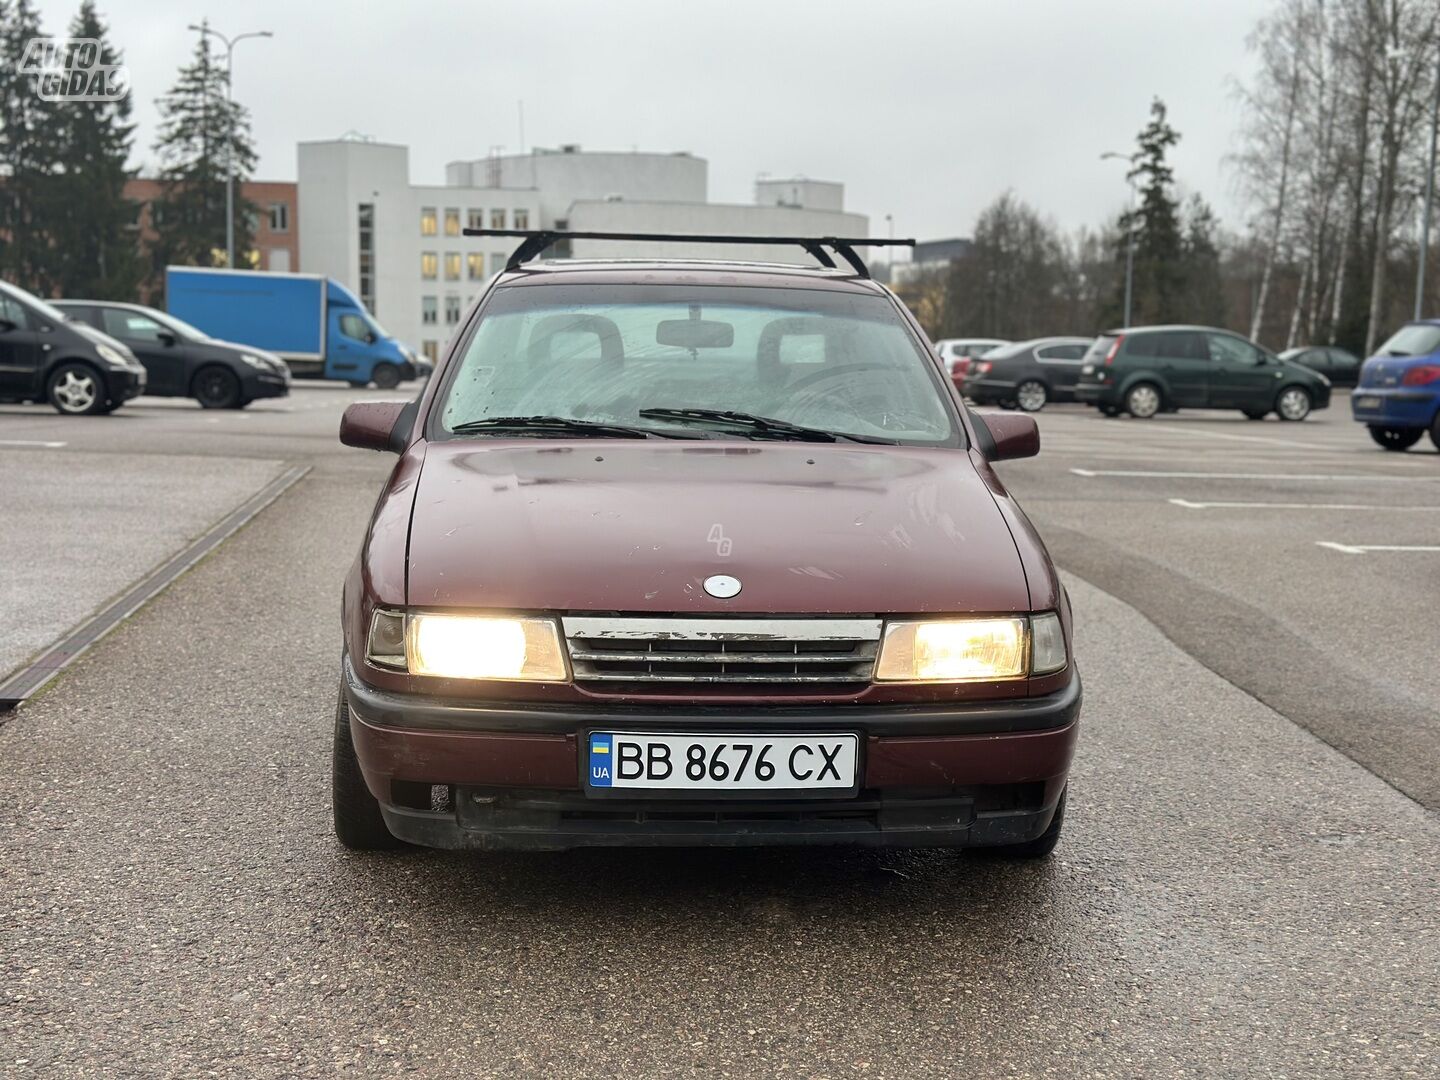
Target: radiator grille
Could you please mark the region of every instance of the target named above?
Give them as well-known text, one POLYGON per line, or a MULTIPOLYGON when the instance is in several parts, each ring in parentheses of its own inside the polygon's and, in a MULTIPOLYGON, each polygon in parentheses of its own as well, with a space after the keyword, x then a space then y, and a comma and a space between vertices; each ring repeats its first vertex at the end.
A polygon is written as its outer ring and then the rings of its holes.
POLYGON ((600 680, 711 683, 827 683, 868 681, 872 677, 882 625, 877 619, 786 618, 770 619, 700 619, 605 617, 567 617, 562 620, 576 681, 600 680))

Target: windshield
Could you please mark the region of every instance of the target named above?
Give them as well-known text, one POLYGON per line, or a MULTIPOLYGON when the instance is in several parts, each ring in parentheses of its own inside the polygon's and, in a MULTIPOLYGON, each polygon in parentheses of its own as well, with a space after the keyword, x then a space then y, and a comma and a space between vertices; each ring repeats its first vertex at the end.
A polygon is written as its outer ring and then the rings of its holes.
POLYGON ((1377 350, 1377 355, 1402 356, 1424 356, 1440 350, 1440 326, 1423 323, 1414 323, 1401 328, 1377 350))
POLYGON ((703 427, 711 437, 786 437, 793 434, 774 426, 719 432, 696 416, 655 415, 654 410, 725 410, 839 435, 915 444, 955 444, 958 435, 935 366, 887 297, 833 291, 684 285, 547 285, 504 288, 493 295, 446 388, 438 418, 445 433, 498 418, 531 417, 577 420, 669 433, 703 427))
POLYGON ((176 333, 181 337, 202 341, 210 340, 209 336, 197 328, 174 316, 156 309, 144 308, 141 312, 176 333))

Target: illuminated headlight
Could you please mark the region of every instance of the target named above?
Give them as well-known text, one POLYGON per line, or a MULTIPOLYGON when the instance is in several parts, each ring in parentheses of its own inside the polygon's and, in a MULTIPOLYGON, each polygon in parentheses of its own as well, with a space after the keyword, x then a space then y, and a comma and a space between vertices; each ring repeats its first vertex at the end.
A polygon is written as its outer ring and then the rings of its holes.
POLYGON ((951 682, 1008 680, 1058 671, 1066 667, 1064 636, 1058 617, 1051 612, 1031 619, 1023 617, 960 619, 887 623, 875 675, 876 681, 951 682))
POLYGON ((375 611, 367 644, 367 659, 374 664, 419 675, 473 680, 568 681, 568 667, 555 620, 547 618, 461 615, 375 611))

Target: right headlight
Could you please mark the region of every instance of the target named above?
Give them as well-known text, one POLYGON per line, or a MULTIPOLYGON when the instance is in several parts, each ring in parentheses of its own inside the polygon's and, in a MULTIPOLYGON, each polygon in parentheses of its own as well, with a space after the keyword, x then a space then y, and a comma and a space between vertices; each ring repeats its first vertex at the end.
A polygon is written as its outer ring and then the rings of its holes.
POLYGON ((1063 631, 1056 613, 1046 613, 1032 617, 972 618, 887 622, 874 677, 878 681, 915 682, 962 682, 1007 680, 1052 673, 1063 669, 1067 663, 1063 631))
POLYGON ((95 347, 97 354, 106 362, 116 367, 127 368, 134 366, 136 362, 132 357, 128 357, 116 349, 104 343, 97 343, 95 347))
POLYGON ((367 645, 366 658, 374 665, 426 676, 476 680, 565 681, 570 677, 557 623, 552 618, 398 612, 378 610, 373 614, 367 645))

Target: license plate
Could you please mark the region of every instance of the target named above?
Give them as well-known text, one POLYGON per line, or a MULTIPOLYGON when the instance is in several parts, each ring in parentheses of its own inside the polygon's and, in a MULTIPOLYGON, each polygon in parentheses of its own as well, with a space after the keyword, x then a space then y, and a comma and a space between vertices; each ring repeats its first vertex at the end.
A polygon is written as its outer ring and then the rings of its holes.
POLYGON ((639 789, 693 792, 703 794, 742 792, 855 791, 857 783, 858 736, 854 734, 776 735, 709 735, 606 732, 591 732, 587 739, 587 784, 596 790, 639 789))
POLYGON ((1361 409, 1378 409, 1381 405, 1381 400, 1378 396, 1370 395, 1363 395, 1354 398, 1353 403, 1354 408, 1361 409))

